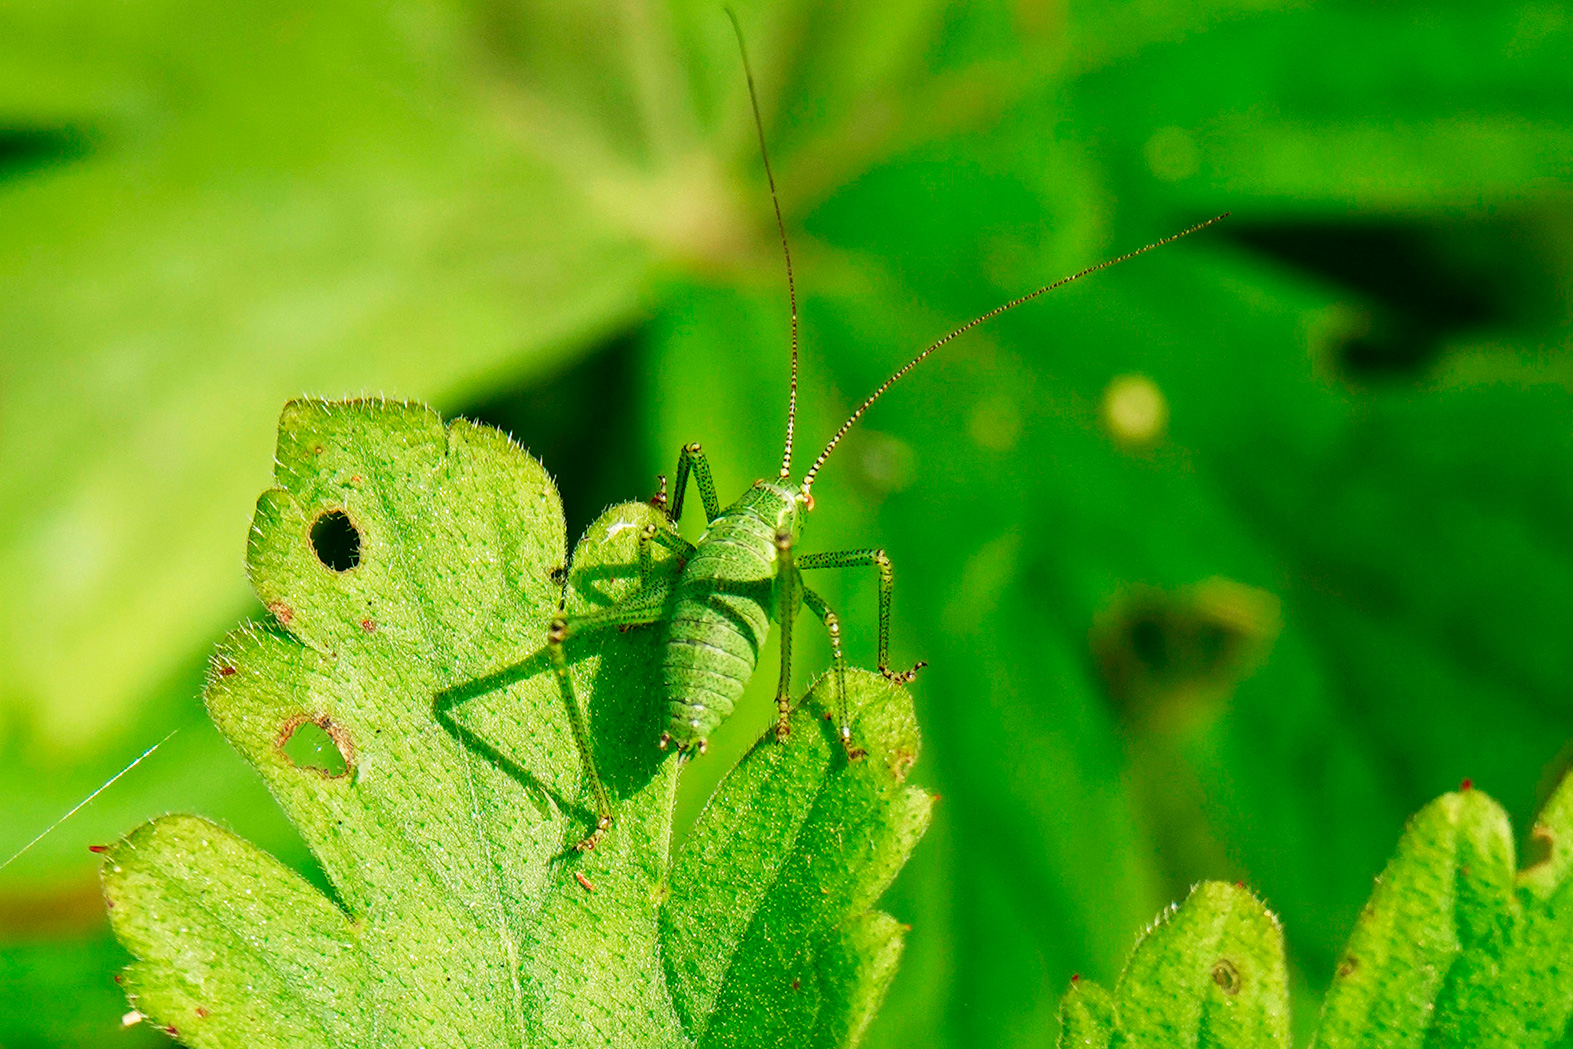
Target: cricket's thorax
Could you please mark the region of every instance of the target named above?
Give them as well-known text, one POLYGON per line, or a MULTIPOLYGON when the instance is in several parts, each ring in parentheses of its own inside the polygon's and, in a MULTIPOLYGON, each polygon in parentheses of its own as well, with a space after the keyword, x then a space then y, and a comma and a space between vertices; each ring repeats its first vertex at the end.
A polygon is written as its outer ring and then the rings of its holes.
POLYGON ((731 712, 755 668, 774 613, 778 554, 776 536, 783 531, 795 539, 800 527, 800 507, 795 490, 761 480, 711 523, 681 574, 663 648, 663 684, 668 710, 666 732, 680 748, 702 742, 731 712))

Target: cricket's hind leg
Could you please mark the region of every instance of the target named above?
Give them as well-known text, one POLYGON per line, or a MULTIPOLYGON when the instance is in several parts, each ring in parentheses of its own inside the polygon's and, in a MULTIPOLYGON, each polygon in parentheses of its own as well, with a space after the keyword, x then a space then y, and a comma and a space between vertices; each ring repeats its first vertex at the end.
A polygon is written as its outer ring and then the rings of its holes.
MULTIPOLYGON (((696 442, 681 448, 675 472, 670 504, 666 508, 668 519, 675 524, 680 518, 684 504, 688 481, 691 473, 699 492, 707 522, 713 522, 722 512, 709 466, 700 444, 696 442)), ((663 476, 657 499, 659 504, 665 505, 667 492, 663 476)))
POLYGON ((578 616, 555 618, 548 627, 546 651, 567 711, 574 740, 590 783, 595 805, 596 824, 592 831, 574 846, 579 852, 588 852, 594 848, 612 825, 613 813, 610 799, 596 765, 588 722, 574 689, 569 671, 565 645, 572 636, 604 629, 630 627, 658 622, 662 617, 669 590, 663 587, 640 590, 621 603, 603 610, 578 616))
POLYGON ((822 568, 841 568, 873 565, 878 569, 879 577, 877 670, 888 680, 903 684, 912 682, 919 671, 927 665, 926 661, 919 661, 906 671, 896 672, 889 669, 889 648, 892 600, 893 596, 893 564, 883 549, 863 549, 806 555, 797 561, 797 568, 804 570, 822 568))

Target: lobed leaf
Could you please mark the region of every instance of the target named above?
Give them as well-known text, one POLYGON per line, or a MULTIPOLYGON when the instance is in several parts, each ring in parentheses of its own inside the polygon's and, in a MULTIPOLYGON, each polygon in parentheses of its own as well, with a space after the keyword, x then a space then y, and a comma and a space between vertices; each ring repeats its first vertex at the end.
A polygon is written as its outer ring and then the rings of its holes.
POLYGON ((1328 996, 1314 1046, 1318 1049, 1377 1046, 1535 1047, 1562 1044, 1573 1012, 1573 974, 1565 962, 1573 948, 1573 892, 1568 882, 1573 826, 1573 778, 1567 778, 1552 797, 1531 831, 1531 843, 1543 854, 1518 871, 1510 823, 1502 808, 1482 792, 1466 789, 1441 797, 1414 817, 1355 928, 1328 996))
MULTIPOLYGON (((657 511, 644 503, 611 507, 585 534, 565 575, 563 523, 556 490, 540 465, 496 431, 408 404, 296 401, 282 416, 275 486, 259 499, 247 564, 273 622, 239 629, 216 652, 206 699, 216 725, 262 775, 317 857, 333 888, 332 899, 239 837, 194 816, 167 816, 138 828, 107 853, 103 880, 115 932, 136 957, 125 983, 136 1008, 189 1046, 520 1045, 777 1045, 772 1016, 817 1045, 855 1045, 900 957, 900 928, 871 909, 926 825, 928 797, 903 783, 918 747, 907 693, 870 674, 852 673, 848 698, 871 757, 851 765, 820 724, 828 678, 796 711, 791 745, 763 742, 729 779, 670 871, 672 809, 681 760, 656 748, 664 707, 653 681, 658 630, 615 631, 570 642, 571 676, 588 713, 597 761, 616 808, 616 824, 591 854, 572 849, 594 818, 560 694, 539 650, 560 600, 570 613, 613 604, 637 586, 637 535, 657 511)), ((670 574, 678 562, 660 556, 652 571, 670 574)))
POLYGON ((849 677, 849 701, 857 712, 867 758, 849 764, 829 724, 836 686, 834 674, 824 677, 794 719, 791 746, 758 743, 708 804, 673 865, 672 902, 663 916, 670 987, 684 1026, 701 1046, 799 1043, 837 1045, 854 1043, 880 1000, 900 954, 902 931, 892 920, 869 910, 900 868, 928 823, 932 801, 926 793, 903 782, 918 753, 917 727, 907 693, 874 675, 849 677))
POLYGON ((1275 917, 1248 890, 1219 881, 1199 884, 1183 903, 1167 912, 1141 937, 1112 995, 1090 981, 1076 980, 1061 1004, 1061 1046, 1138 1047, 1145 1049, 1242 1049, 1289 1045, 1287 983, 1282 932, 1275 917))
MULTIPOLYGON (((1573 1011, 1573 973, 1566 961, 1573 949, 1573 892, 1567 876, 1573 861, 1573 777, 1566 778, 1530 832, 1539 856, 1522 871, 1516 869, 1510 822, 1497 802, 1468 787, 1435 800, 1412 819, 1353 932, 1327 997, 1312 1049, 1510 1049, 1566 1045, 1573 1011)), ((1061 1048, 1287 1046, 1289 1027, 1287 978, 1278 923, 1249 892, 1220 883, 1204 883, 1141 938, 1112 995, 1087 981, 1074 981, 1060 1009, 1061 1048)))

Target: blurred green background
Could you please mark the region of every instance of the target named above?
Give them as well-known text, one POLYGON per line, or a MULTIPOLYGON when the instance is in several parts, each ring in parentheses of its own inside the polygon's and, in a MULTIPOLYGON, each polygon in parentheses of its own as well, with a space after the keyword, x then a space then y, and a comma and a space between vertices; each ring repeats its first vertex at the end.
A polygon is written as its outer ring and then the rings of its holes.
MULTIPOLYGON (((1527 821, 1573 738, 1573 192, 1573 15, 1561 2, 1321 3, 1047 0, 964 4, 844 2, 741 4, 804 299, 804 446, 816 446, 864 393, 925 342, 1005 298, 1228 209, 1227 224, 1056 293, 957 341, 875 407, 823 473, 805 550, 884 545, 897 564, 896 662, 931 661, 914 688, 929 746, 916 776, 943 795, 936 824, 886 902, 915 931, 871 1046, 1052 1045, 1058 996, 1073 971, 1111 981, 1137 931, 1196 878, 1244 879, 1287 926, 1302 1037, 1339 948, 1407 814, 1466 775, 1527 821)), ((208 646, 254 608, 241 566, 252 503, 270 479, 275 416, 289 396, 389 393, 508 427, 560 478, 573 535, 607 502, 647 496, 683 441, 704 441, 726 499, 776 465, 784 406, 787 316, 781 265, 732 33, 718 4, 501 0, 271 2, 9 0, 0 18, 0 858, 8 855, 162 735, 171 742, 0 875, 0 1047, 144 1045, 164 1036, 126 1031, 89 846, 169 809, 210 814, 310 872, 312 863, 252 774, 208 726, 197 695, 208 646)), ((770 717, 768 673, 685 783, 684 820, 770 717)), ((819 581, 846 619, 854 661, 873 663, 874 578, 855 571, 819 581)), ((803 676, 827 662, 817 631, 804 630, 803 676)))

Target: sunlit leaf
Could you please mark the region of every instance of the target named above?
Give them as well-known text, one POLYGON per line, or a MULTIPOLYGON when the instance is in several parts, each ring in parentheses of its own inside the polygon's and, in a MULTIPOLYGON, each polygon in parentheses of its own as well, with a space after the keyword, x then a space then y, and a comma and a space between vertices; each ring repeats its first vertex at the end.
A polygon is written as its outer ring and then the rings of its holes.
MULTIPOLYGON (((260 498, 248 559, 255 588, 274 618, 231 634, 214 656, 207 703, 222 732, 260 772, 328 874, 332 897, 224 828, 195 816, 164 816, 132 832, 105 855, 104 884, 115 932, 136 957, 124 980, 133 1005, 190 1046, 437 1044, 777 1045, 782 1029, 829 1046, 856 1043, 893 974, 901 931, 872 908, 926 826, 929 798, 903 782, 918 752, 917 732, 906 693, 868 673, 848 677, 864 760, 850 763, 821 714, 833 705, 834 675, 796 710, 789 744, 766 740, 734 771, 671 867, 671 807, 683 759, 656 748, 665 707, 653 676, 658 630, 611 631, 570 648, 576 687, 587 699, 597 761, 616 806, 616 823, 592 853, 573 848, 588 830, 591 797, 558 688, 540 649, 557 608, 565 542, 557 491, 538 464, 496 431, 402 404, 294 402, 281 420, 276 486, 260 498)), ((637 534, 656 512, 647 503, 611 508, 581 540, 567 574, 569 613, 607 605, 637 588, 637 534)))

